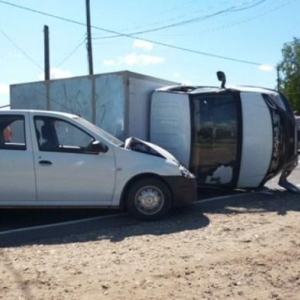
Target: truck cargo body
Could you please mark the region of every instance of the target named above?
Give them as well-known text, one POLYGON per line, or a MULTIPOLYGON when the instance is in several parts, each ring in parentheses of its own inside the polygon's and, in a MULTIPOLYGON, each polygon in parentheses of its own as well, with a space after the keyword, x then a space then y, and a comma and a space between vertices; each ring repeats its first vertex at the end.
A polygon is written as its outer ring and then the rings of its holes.
POLYGON ((32 109, 61 111, 79 115, 97 125, 116 137, 123 140, 130 136, 134 136, 144 140, 149 140, 149 130, 150 100, 152 92, 158 88, 175 84, 173 82, 127 71, 54 80, 11 85, 10 90, 10 103, 12 109, 32 109))

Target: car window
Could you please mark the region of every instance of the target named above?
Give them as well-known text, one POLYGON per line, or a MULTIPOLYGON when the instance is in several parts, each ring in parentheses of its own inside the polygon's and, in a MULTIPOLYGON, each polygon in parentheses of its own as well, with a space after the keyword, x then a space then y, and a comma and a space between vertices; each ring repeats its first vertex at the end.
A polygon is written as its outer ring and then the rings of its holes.
POLYGON ((36 135, 40 151, 74 152, 82 153, 83 152, 87 152, 91 146, 92 143, 95 139, 91 135, 79 128, 68 122, 61 119, 56 118, 44 117, 35 117, 35 125, 36 135))
POLYGON ((15 115, 1 115, 0 118, 0 149, 24 150, 26 150, 25 131, 25 123, 24 118, 23 116, 15 115))
POLYGON ((76 121, 77 121, 82 124, 82 125, 87 127, 90 128, 95 131, 105 139, 111 143, 115 144, 115 145, 120 147, 121 146, 125 143, 116 137, 112 135, 106 131, 94 124, 87 120, 80 117, 76 117, 76 121))

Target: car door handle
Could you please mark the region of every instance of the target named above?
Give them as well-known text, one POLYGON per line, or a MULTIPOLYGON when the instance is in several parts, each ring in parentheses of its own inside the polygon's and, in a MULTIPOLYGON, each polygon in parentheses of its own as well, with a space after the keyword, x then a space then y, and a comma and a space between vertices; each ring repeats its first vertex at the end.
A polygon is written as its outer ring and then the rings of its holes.
POLYGON ((39 164, 44 165, 52 165, 52 162, 47 160, 41 160, 40 162, 39 160, 39 164))

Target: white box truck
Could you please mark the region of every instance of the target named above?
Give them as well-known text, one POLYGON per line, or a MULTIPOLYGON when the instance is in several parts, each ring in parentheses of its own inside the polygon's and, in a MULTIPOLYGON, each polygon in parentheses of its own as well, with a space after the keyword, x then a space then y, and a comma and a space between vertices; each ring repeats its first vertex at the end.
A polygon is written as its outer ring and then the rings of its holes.
POLYGON ((261 187, 270 179, 282 172, 279 184, 290 190, 298 192, 298 188, 287 182, 286 178, 298 164, 297 140, 295 120, 289 101, 283 95, 273 90, 249 86, 225 87, 225 76, 223 72, 218 72, 218 79, 222 82, 221 86, 184 86, 168 81, 127 71, 119 72, 15 85, 11 85, 11 109, 15 108, 56 110, 78 114, 96 124, 121 140, 131 136, 155 143, 169 151, 196 175, 198 185, 207 187, 238 188, 252 189, 261 187))

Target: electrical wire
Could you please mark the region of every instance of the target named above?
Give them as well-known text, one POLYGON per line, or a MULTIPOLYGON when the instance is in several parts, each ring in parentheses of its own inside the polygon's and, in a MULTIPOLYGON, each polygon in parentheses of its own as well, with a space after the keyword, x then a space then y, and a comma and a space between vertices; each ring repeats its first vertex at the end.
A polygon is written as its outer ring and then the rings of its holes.
POLYGON ((60 61, 56 66, 57 67, 61 66, 61 65, 69 59, 80 47, 81 46, 86 42, 86 38, 80 42, 75 48, 60 61))
POLYGON ((43 15, 54 18, 65 21, 79 25, 87 26, 85 25, 87 24, 77 21, 73 20, 63 17, 58 16, 53 14, 48 13, 33 9, 23 6, 12 3, 5 1, 0 0, 0 4, 1 3, 18 8, 32 12, 43 15))
POLYGON ((1 106, 0 105, 0 109, 8 107, 10 107, 10 104, 5 105, 1 106))
POLYGON ((255 15, 249 16, 236 22, 230 23, 226 25, 222 26, 215 27, 210 29, 202 30, 194 32, 184 33, 165 34, 161 34, 158 36, 189 36, 198 35, 200 34, 213 32, 223 30, 227 28, 232 28, 240 25, 253 20, 261 17, 274 12, 288 5, 297 0, 292 0, 285 2, 282 4, 272 8, 272 9, 267 10, 255 15))
MULTIPOLYGON (((163 23, 173 22, 174 21, 186 17, 186 15, 190 16, 192 14, 196 14, 200 12, 189 9, 188 13, 175 16, 171 18, 167 19, 166 16, 169 13, 180 9, 180 10, 182 14, 182 9, 179 8, 183 7, 181 6, 187 7, 189 3, 194 2, 196 1, 185 1, 185 2, 181 4, 174 7, 164 9, 159 11, 152 14, 152 18, 154 16, 156 17, 162 15, 163 15, 163 20, 158 20, 151 23, 148 23, 148 26, 156 26, 163 23)), ((140 31, 143 24, 145 20, 145 15, 144 17, 138 21, 133 22, 138 24, 137 26, 124 28, 123 27, 122 31, 134 30, 138 27, 140 31)), ((214 8, 214 5, 207 8, 202 8, 201 13, 204 11, 210 10, 210 9, 214 8)), ((227 0, 218 4, 219 6, 227 3, 231 1, 227 0)), ((149 18, 147 15, 147 20, 148 22, 151 17, 149 18)), ((102 37, 97 37, 100 38, 102 37)))
POLYGON ((35 65, 39 68, 39 69, 44 70, 41 66, 30 57, 25 51, 10 38, 0 27, 0 32, 17 48, 21 53, 35 65))
MULTIPOLYGON (((179 50, 211 57, 228 60, 247 64, 256 65, 258 66, 263 64, 261 63, 251 61, 224 56, 205 52, 185 48, 174 45, 164 43, 144 38, 139 38, 139 39, 144 41, 163 46, 179 50)), ((40 11, 19 5, 11 3, 6 1, 0 0, 0 3, 8 5, 39 14, 58 19, 64 21, 69 22, 74 24, 86 26, 86 24, 84 23, 73 20, 48 13, 40 11)), ((95 26, 91 26, 91 29, 92 28, 110 33, 115 34, 119 36, 127 37, 132 39, 136 39, 137 37, 130 34, 122 33, 112 30, 101 27, 95 26)), ((219 12, 214 14, 220 14, 222 11, 219 12)))
MULTIPOLYGON (((222 10, 220 10, 211 14, 206 15, 202 16, 199 16, 185 20, 171 24, 166 25, 155 28, 130 33, 130 35, 138 35, 153 32, 160 31, 162 30, 180 26, 189 24, 209 19, 223 14, 235 12, 249 9, 254 7, 266 1, 267 0, 260 0, 260 1, 256 3, 251 6, 238 8, 239 6, 232 6, 222 10)), ((117 36, 115 35, 113 36, 104 37, 105 38, 112 38, 117 36)), ((245 5, 245 3, 243 3, 240 7, 245 5)), ((101 37, 98 39, 103 39, 103 37, 101 37)), ((97 40, 97 37, 93 38, 97 40)))

